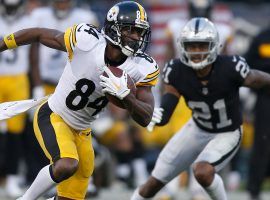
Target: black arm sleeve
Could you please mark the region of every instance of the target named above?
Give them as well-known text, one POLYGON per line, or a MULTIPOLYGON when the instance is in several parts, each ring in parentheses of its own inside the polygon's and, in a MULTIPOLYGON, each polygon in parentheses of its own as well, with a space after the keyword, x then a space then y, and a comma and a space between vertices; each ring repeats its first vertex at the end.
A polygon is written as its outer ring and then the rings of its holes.
POLYGON ((167 93, 163 95, 161 101, 161 105, 160 107, 164 109, 161 122, 155 125, 159 126, 163 126, 166 125, 169 121, 178 103, 179 99, 178 97, 170 93, 167 93))

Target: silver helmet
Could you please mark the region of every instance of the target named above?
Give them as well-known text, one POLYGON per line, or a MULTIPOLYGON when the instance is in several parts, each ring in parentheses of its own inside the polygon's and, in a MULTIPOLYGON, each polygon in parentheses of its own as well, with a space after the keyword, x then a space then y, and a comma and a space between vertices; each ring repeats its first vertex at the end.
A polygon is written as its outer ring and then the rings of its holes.
POLYGON ((180 37, 178 41, 180 46, 180 58, 183 63, 191 67, 196 70, 201 69, 212 63, 216 60, 220 47, 218 31, 217 30, 213 23, 206 18, 198 17, 191 19, 183 28, 181 32, 180 37), (206 51, 189 51, 187 46, 197 43, 203 44, 208 46, 206 51), (199 61, 194 62, 192 58, 195 56, 201 56, 199 61))

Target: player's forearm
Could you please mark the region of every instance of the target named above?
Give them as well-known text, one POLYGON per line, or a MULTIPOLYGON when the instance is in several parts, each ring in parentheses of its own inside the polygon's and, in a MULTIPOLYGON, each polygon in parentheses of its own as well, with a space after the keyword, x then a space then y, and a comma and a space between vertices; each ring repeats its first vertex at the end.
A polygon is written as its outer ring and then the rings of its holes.
POLYGON ((7 47, 3 39, 1 39, 0 42, 0 52, 1 52, 7 49, 7 47))
POLYGON ((155 124, 158 126, 162 126, 166 125, 169 121, 179 101, 179 98, 174 95, 170 93, 167 93, 163 95, 161 99, 161 103, 160 108, 162 108, 163 109, 162 118, 160 122, 160 123, 155 124))
POLYGON ((2 40, 0 42, 0 51, 3 51, 9 49, 15 48, 18 46, 26 45, 31 44, 37 42, 54 49, 65 51, 64 45, 64 41, 62 41, 58 39, 59 35, 64 33, 62 33, 56 30, 43 28, 30 28, 28 29, 24 29, 14 33, 7 36, 2 40))
POLYGON ((154 103, 152 103, 152 105, 139 100, 133 95, 130 95, 128 98, 124 99, 124 101, 123 102, 126 108, 126 110, 128 110, 132 118, 140 125, 144 127, 145 127, 150 123, 152 116, 154 107, 154 103))
POLYGON ((39 63, 39 43, 35 43, 30 46, 29 58, 30 74, 33 86, 33 87, 37 87, 42 85, 42 82, 40 74, 39 63))
POLYGON ((251 70, 249 75, 247 77, 244 83, 244 86, 251 87, 249 88, 256 89, 265 89, 270 91, 270 74, 257 70, 251 70))

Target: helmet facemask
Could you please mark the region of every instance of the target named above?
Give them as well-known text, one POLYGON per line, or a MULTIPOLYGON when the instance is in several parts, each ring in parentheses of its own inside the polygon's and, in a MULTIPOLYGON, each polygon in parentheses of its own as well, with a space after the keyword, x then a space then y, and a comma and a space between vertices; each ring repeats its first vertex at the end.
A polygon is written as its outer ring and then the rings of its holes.
POLYGON ((120 44, 122 48, 122 52, 126 55, 129 56, 134 55, 139 52, 144 52, 149 42, 150 30, 149 32, 148 27, 139 26, 127 25, 121 25, 123 26, 119 26, 120 38, 120 44), (138 35, 134 37, 134 33, 138 35))
POLYGON ((201 69, 214 62, 217 55, 216 46, 214 42, 210 41, 209 42, 205 41, 201 42, 202 41, 195 41, 189 42, 191 41, 184 41, 186 42, 182 42, 181 46, 184 48, 180 50, 183 52, 183 58, 185 61, 184 63, 190 66, 195 69, 201 69))
POLYGON ((145 51, 150 40, 150 35, 151 31, 150 30, 149 25, 144 25, 124 24, 114 24, 109 27, 105 27, 106 38, 110 40, 113 44, 119 46, 124 54, 127 56, 132 56, 136 55, 136 53, 144 52, 145 51), (132 37, 133 32, 138 32, 139 37, 137 38, 132 37))

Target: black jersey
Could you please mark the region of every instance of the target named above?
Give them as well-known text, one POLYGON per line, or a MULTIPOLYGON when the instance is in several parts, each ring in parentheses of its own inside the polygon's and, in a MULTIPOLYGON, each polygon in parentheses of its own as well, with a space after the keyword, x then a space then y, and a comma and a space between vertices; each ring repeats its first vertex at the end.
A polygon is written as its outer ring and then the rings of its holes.
POLYGON ((237 56, 227 56, 219 55, 213 65, 213 67, 208 78, 208 83, 204 86, 196 75, 195 71, 190 67, 182 63, 179 59, 175 59, 166 64, 163 73, 163 79, 165 83, 171 85, 177 89, 179 93, 183 96, 188 106, 192 111, 192 116, 196 124, 203 129, 210 132, 221 132, 232 131, 238 128, 242 123, 242 116, 239 104, 239 87, 241 87, 245 78, 249 72, 249 68, 244 58, 237 56))

